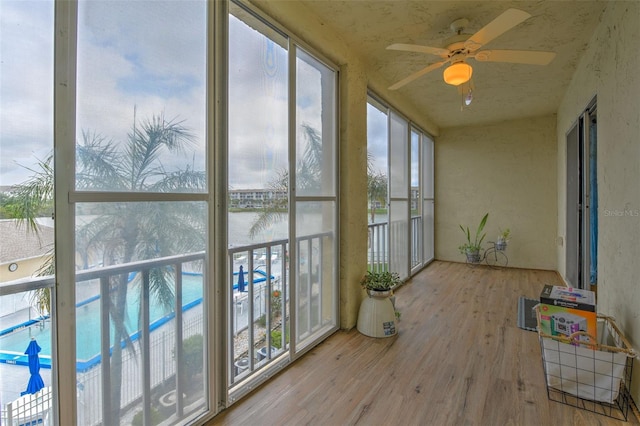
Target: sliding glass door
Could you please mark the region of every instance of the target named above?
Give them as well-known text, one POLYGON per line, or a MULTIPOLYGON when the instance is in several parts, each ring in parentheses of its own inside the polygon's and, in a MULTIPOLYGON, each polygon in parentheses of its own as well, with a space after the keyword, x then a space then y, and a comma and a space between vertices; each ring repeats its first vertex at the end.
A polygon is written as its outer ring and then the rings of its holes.
POLYGON ((229 95, 228 172, 228 263, 232 278, 228 280, 227 316, 229 404, 234 402, 328 334, 336 330, 338 321, 337 296, 338 229, 337 212, 337 71, 247 5, 231 3, 229 19, 229 95))
POLYGON ((179 2, 128 2, 118 3, 81 1, 77 5, 77 28, 75 116, 68 118, 76 123, 74 140, 59 140, 59 145, 74 143, 75 165, 74 181, 68 195, 74 217, 75 337, 77 424, 119 424, 130 418, 139 418, 143 424, 160 421, 185 419, 208 411, 206 350, 209 333, 205 319, 209 302, 209 201, 206 122, 207 100, 206 69, 207 9, 205 1, 179 2))
POLYGON ((409 166, 409 125, 408 121, 392 110, 389 115, 389 211, 389 259, 389 270, 398 273, 403 280, 409 277, 410 242, 409 237, 409 166))
POLYGON ((1 401, 37 401, 30 413, 12 414, 9 423, 104 424, 187 424, 229 405, 338 328, 338 246, 337 69, 245 3, 196 1, 111 2, 82 0, 53 2, 2 2, 1 121, 2 216, 34 218, 29 227, 12 220, 0 228, 3 241, 13 242, 6 257, 4 245, 0 277, 0 332, 17 337, 17 343, 0 342, 0 361, 23 365, 0 388, 1 401), (26 357, 6 358, 24 352, 32 337, 40 344, 41 388, 21 397, 31 375, 26 357), (5 391, 7 384, 25 379, 25 388, 5 391))
POLYGON ((367 115, 368 133, 368 182, 369 236, 368 261, 370 270, 389 270, 397 273, 404 279, 418 271, 434 259, 434 175, 433 140, 425 133, 393 110, 371 96, 368 103, 367 115))

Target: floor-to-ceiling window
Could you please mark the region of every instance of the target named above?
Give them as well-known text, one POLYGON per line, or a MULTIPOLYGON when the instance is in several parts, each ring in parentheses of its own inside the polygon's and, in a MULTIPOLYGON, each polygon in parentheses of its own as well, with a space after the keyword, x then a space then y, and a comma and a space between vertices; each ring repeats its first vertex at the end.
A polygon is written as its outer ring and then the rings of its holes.
MULTIPOLYGON (((13 186, 39 177, 37 211, 22 212, 48 218, 33 223, 39 230, 34 263, 47 264, 47 244, 56 241, 56 277, 34 278, 35 270, 16 254, 1 276, 2 310, 12 303, 10 327, 4 325, 9 316, 2 314, 2 332, 24 330, 28 337, 9 350, 23 353, 35 332, 42 349, 38 354, 46 395, 39 393, 38 404, 10 420, 76 424, 184 424, 231 403, 333 331, 338 324, 337 69, 252 10, 220 2, 193 1, 97 2, 84 0, 63 2, 2 2, 2 185, 13 186), (222 213, 214 206, 222 196, 230 207, 222 213), (20 274, 24 281, 3 285, 20 274), (219 240, 230 243, 218 252, 219 240), (50 312, 46 312, 47 297, 53 302, 50 312), (213 230, 228 231, 224 239, 213 230)), ((1 362, 2 373, 1 406, 11 401, 14 408, 31 397, 17 401, 32 377, 26 355, 19 365, 1 362)), ((9 339, 0 339, 0 350, 4 349, 9 339)))
POLYGON ((434 225, 435 200, 434 181, 434 140, 427 134, 421 131, 421 167, 422 171, 421 176, 421 188, 423 208, 422 209, 423 243, 423 265, 425 265, 433 260, 435 255, 434 250, 434 236, 435 232, 434 225))
POLYGON ((389 225, 389 270, 398 273, 401 279, 406 279, 409 275, 410 252, 409 203, 409 121, 391 109, 389 113, 389 225))
POLYGON ((434 200, 433 189, 433 141, 428 135, 378 99, 370 95, 367 112, 369 247, 368 260, 370 270, 390 270, 397 273, 404 279, 417 271, 433 259, 434 230, 433 225, 434 200))
POLYGON ((233 402, 271 375, 274 368, 280 368, 337 327, 337 157, 337 71, 254 10, 244 5, 230 3, 229 42, 228 224, 228 265, 234 276, 228 282, 228 366, 229 403, 233 402))
POLYGON ((43 412, 42 417, 52 418, 53 392, 56 371, 54 345, 54 337, 51 331, 55 316, 50 303, 55 297, 55 280, 52 274, 54 242, 53 199, 53 111, 54 3, 50 1, 33 2, 1 1, 0 7, 0 151, 0 424, 25 424, 33 418, 29 412, 20 409, 20 402, 38 401, 37 408, 43 412), (8 403, 13 403, 14 410, 7 411, 8 403))
POLYGON ((368 269, 374 271, 388 271, 388 266, 388 188, 388 142, 389 138, 388 129, 388 117, 387 108, 375 100, 370 98, 367 107, 367 189, 368 211, 368 269))
POLYGON ((288 329, 289 295, 287 262, 289 221, 289 160, 288 156, 289 136, 289 70, 288 61, 289 39, 248 10, 232 2, 229 17, 229 38, 228 169, 228 188, 230 201, 227 212, 229 255, 229 269, 233 272, 227 304, 229 311, 228 319, 229 361, 227 366, 232 402, 243 394, 247 378, 254 377, 264 370, 273 359, 285 353, 289 344, 278 339, 288 329))
POLYGON ((422 137, 421 133, 416 129, 412 127, 410 137, 410 239, 411 244, 410 249, 410 265, 411 271, 422 266, 423 252, 423 227, 424 227, 422 214, 421 191, 422 187, 420 184, 421 165, 420 156, 422 151, 421 147, 422 137))
POLYGON ((337 160, 337 73, 333 68, 322 62, 300 46, 295 46, 296 60, 295 145, 294 204, 295 230, 296 252, 295 277, 296 285, 293 293, 296 303, 294 310, 295 318, 292 329, 295 335, 294 350, 297 354, 309 347, 325 334, 337 328, 338 315, 337 272, 338 249, 337 160))
POLYGON ((75 96, 75 140, 56 141, 62 146, 75 141, 75 181, 69 192, 75 218, 75 292, 76 368, 78 424, 118 424, 139 416, 147 425, 159 420, 175 422, 208 409, 205 389, 207 324, 204 320, 207 307, 208 211, 206 112, 206 71, 207 9, 205 1, 173 2, 104 2, 78 1, 75 96))

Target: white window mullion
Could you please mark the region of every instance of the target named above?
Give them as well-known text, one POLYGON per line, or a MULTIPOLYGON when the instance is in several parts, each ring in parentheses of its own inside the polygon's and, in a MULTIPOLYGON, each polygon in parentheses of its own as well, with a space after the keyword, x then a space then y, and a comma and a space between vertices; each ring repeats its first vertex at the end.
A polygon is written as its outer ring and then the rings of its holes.
POLYGON ((209 415, 216 415, 219 410, 228 405, 228 371, 225 367, 229 363, 227 351, 215 350, 227 346, 227 333, 228 327, 225 305, 227 299, 229 271, 225 257, 216 254, 225 253, 228 245, 226 213, 227 209, 227 163, 223 159, 228 158, 227 148, 228 128, 228 81, 227 77, 228 63, 228 27, 229 5, 226 1, 209 2, 207 28, 208 38, 211 42, 207 45, 207 122, 213 124, 207 126, 207 145, 208 209, 208 235, 206 273, 209 282, 216 283, 212 292, 210 284, 204 287, 204 298, 207 302, 205 313, 205 320, 208 325, 209 334, 205 340, 207 349, 206 368, 208 388, 209 415))
POLYGON ((290 354, 294 357, 296 353, 297 319, 297 293, 296 288, 297 284, 298 270, 298 248, 296 235, 296 189, 295 185, 296 179, 295 173, 296 155, 296 76, 297 62, 296 47, 294 43, 289 44, 288 60, 289 76, 288 87, 288 95, 289 105, 288 115, 289 145, 289 208, 289 253, 290 259, 296 259, 290 263, 290 278, 289 289, 291 302, 288 307, 290 310, 290 319, 288 325, 290 329, 290 354))
POLYGON ((77 425, 76 376, 75 289, 75 247, 74 240, 75 218, 74 205, 70 203, 68 195, 74 187, 75 177, 76 60, 77 16, 77 3, 73 1, 55 2, 54 95, 54 135, 55 233, 56 284, 52 295, 53 327, 52 340, 54 399, 57 403, 54 408, 55 424, 66 425, 77 425))

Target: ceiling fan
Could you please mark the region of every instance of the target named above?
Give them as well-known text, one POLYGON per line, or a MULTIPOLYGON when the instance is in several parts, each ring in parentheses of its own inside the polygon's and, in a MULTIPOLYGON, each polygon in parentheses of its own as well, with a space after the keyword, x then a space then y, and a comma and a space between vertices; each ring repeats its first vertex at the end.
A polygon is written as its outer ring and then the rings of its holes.
POLYGON ((469 24, 467 19, 458 19, 451 24, 451 28, 456 34, 445 41, 446 48, 442 48, 409 44, 392 44, 386 49, 393 50, 425 53, 440 56, 443 60, 429 65, 401 80, 389 87, 390 90, 395 90, 446 64, 451 63, 444 71, 443 76, 446 83, 456 86, 468 82, 471 78, 473 70, 466 60, 472 58, 480 62, 501 62, 540 65, 546 65, 552 61, 556 54, 548 51, 498 50, 479 50, 486 44, 531 17, 529 13, 516 9, 508 9, 484 27, 472 35, 463 33, 465 26, 469 24))

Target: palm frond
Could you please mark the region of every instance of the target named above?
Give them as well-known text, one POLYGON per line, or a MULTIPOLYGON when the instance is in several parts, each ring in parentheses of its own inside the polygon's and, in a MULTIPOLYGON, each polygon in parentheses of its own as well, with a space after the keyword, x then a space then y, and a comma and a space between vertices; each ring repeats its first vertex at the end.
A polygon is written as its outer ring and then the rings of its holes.
POLYGON ((24 182, 18 185, 13 192, 13 204, 10 213, 11 217, 18 219, 19 224, 26 222, 28 230, 38 234, 38 226, 36 222, 36 218, 41 216, 43 210, 50 209, 49 215, 53 213, 53 153, 51 153, 43 160, 37 160, 37 169, 25 168, 33 173, 31 177, 24 182))
POLYGON ((185 170, 181 170, 169 173, 164 173, 162 179, 150 186, 150 192, 201 192, 205 190, 207 185, 207 177, 205 171, 196 171, 187 166, 185 170))
POLYGON ((173 275, 167 268, 161 269, 155 268, 149 271, 149 287, 150 294, 154 296, 154 299, 158 301, 162 307, 169 311, 173 307, 175 298, 173 287, 174 280, 173 275))
POLYGON ((86 131, 82 131, 82 143, 78 144, 76 148, 76 157, 78 169, 76 173, 76 184, 79 189, 106 190, 121 190, 126 189, 121 172, 121 167, 123 160, 116 150, 113 142, 97 134, 86 131))
POLYGON ((128 144, 126 150, 126 156, 130 161, 129 183, 132 190, 143 190, 146 182, 155 175, 162 174, 157 161, 163 149, 173 152, 184 152, 186 148, 194 143, 195 139, 191 132, 182 125, 183 121, 166 120, 162 114, 146 120, 138 127, 134 120, 133 130, 128 136, 128 144))
POLYGON ((288 218, 288 214, 286 210, 282 211, 277 209, 270 206, 269 208, 265 208, 261 210, 258 216, 254 222, 249 229, 249 235, 252 239, 261 232, 266 230, 275 224, 284 221, 288 218))

